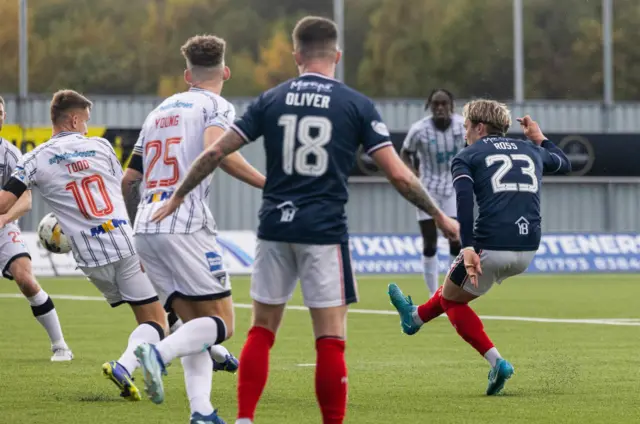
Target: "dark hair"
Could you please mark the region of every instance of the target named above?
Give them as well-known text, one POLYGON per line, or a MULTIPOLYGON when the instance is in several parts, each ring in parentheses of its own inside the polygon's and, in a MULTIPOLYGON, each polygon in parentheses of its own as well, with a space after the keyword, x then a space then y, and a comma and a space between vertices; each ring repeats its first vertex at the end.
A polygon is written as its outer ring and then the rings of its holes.
POLYGON ((426 102, 425 103, 424 109, 426 110, 429 108, 434 96, 438 93, 440 92, 444 93, 449 97, 451 105, 451 110, 453 113, 454 107, 454 100, 455 100, 453 95, 449 90, 442 88, 439 88, 432 90, 428 97, 426 102))
POLYGON ((336 24, 331 20, 323 17, 311 16, 307 16, 299 21, 296 25, 293 31, 292 36, 294 43, 294 48, 301 53, 302 56, 307 58, 322 57, 334 54, 337 49, 338 35, 338 29, 336 24))
POLYGON ((185 44, 181 47, 181 53, 190 65, 210 68, 220 66, 224 61, 226 45, 225 40, 213 35, 198 35, 188 39, 185 44))
POLYGON ((75 109, 84 109, 92 107, 92 102, 82 95, 75 91, 71 90, 58 90, 53 96, 50 108, 51 118, 52 124, 57 124, 62 118, 66 116, 68 111, 75 109))

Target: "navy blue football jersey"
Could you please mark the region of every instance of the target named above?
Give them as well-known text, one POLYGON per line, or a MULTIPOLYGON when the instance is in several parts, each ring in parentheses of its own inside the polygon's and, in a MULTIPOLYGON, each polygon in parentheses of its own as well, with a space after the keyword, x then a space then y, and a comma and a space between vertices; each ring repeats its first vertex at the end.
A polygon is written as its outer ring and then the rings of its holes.
POLYGON ((348 240, 345 206, 348 199, 347 179, 354 165, 356 154, 360 146, 369 154, 378 149, 391 144, 388 130, 370 99, 336 80, 317 74, 308 73, 284 83, 260 95, 248 108, 246 113, 231 127, 249 143, 263 136, 266 156, 266 182, 263 192, 263 202, 259 214, 258 238, 266 240, 310 244, 339 244, 348 240))
POLYGON ((473 244, 477 249, 520 251, 533 251, 538 249, 541 237, 540 192, 543 174, 570 172, 570 164, 564 153, 551 142, 546 139, 540 147, 528 141, 495 136, 488 136, 463 149, 452 161, 452 171, 454 182, 463 178, 471 179, 478 208, 478 214, 473 232, 473 244))

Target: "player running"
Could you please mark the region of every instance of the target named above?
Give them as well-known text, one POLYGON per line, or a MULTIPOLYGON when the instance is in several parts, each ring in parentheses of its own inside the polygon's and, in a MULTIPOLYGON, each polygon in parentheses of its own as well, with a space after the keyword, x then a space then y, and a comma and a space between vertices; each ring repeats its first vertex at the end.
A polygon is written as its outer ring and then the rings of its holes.
POLYGON ((357 291, 349 254, 347 225, 344 206, 348 199, 347 178, 355 162, 355 154, 361 145, 405 197, 432 216, 446 235, 457 238, 458 224, 441 212, 415 176, 404 164, 392 146, 387 129, 371 100, 333 78, 341 53, 337 44, 338 31, 334 22, 325 18, 306 17, 297 24, 293 32, 294 54, 300 76, 264 93, 255 100, 241 119, 203 154, 197 160, 170 200, 155 214, 154 221, 163 220, 181 206, 189 193, 231 154, 247 143, 264 136, 267 165, 267 180, 263 195, 257 246, 252 276, 253 324, 241 353, 238 390, 238 423, 251 423, 268 377, 269 355, 287 303, 300 278, 305 305, 310 309, 317 349, 316 392, 324 423, 342 423, 346 412, 347 388, 347 370, 344 356, 347 305, 357 301, 357 291))
MULTIPOLYGON (((11 208, 0 216, 0 265, 3 277, 16 281, 18 287, 31 306, 32 312, 36 319, 45 329, 49 337, 53 354, 51 361, 56 362, 69 361, 73 359, 73 355, 65 341, 57 313, 53 302, 49 296, 39 285, 32 271, 30 254, 22 239, 17 220, 31 209, 31 193, 28 189, 19 198, 11 208)), ((8 182, 22 154, 12 143, 0 137, 0 158, 2 165, 0 165, 0 179, 3 185, 8 182)), ((1 131, 6 116, 4 99, 0 96, 0 129, 1 131)))
MULTIPOLYGON (((192 423, 224 423, 210 403, 212 368, 236 371, 238 361, 220 344, 231 337, 235 325, 229 276, 223 267, 220 249, 216 241, 217 228, 209 207, 210 177, 201 182, 182 207, 162 220, 152 221, 151 217, 163 205, 186 175, 190 165, 202 154, 203 150, 215 142, 233 122, 235 115, 234 107, 220 96, 224 81, 230 77, 230 72, 224 61, 225 41, 215 36, 207 35, 189 38, 181 50, 186 62, 185 81, 191 86, 190 90, 170 97, 158 106, 146 119, 122 184, 128 203, 134 202, 136 192, 130 186, 143 179, 143 191, 135 222, 135 245, 145 268, 167 310, 174 310, 185 324, 158 344, 142 344, 136 352, 143 368, 147 393, 155 404, 164 401, 162 374, 167 363, 180 356, 184 371, 187 394, 190 402, 192 423), (214 363, 206 348, 211 348, 214 363)), ((237 153, 227 157, 222 166, 229 174, 257 188, 263 188, 266 179, 237 153)))
POLYGON ((536 254, 541 238, 540 190, 543 173, 562 174, 570 172, 570 163, 564 153, 543 135, 537 123, 527 116, 519 120, 527 138, 533 142, 509 138, 505 136, 511 124, 510 112, 504 104, 487 100, 475 100, 464 106, 467 147, 454 158, 452 166, 453 179, 457 197, 457 208, 461 234, 462 252, 455 260, 443 285, 427 303, 417 307, 413 305, 410 297, 405 297, 396 284, 389 284, 389 294, 392 303, 400 314, 402 331, 409 335, 414 334, 425 324, 445 312, 460 336, 477 350, 491 364, 487 395, 497 395, 514 372, 512 365, 502 357, 485 332, 481 320, 467 304, 489 291, 494 284, 524 272, 536 254), (474 192, 477 200, 479 214, 474 226, 474 192))
POLYGON ((132 237, 120 188, 122 168, 111 145, 107 140, 96 137, 85 137, 92 104, 88 99, 72 90, 62 90, 54 94, 51 104, 52 138, 22 157, 13 174, 0 193, 0 213, 6 213, 26 191, 36 187, 57 217, 64 232, 70 239, 74 257, 80 269, 101 292, 112 308, 128 302, 139 325, 131 334, 126 350, 118 360, 105 363, 102 372, 121 389, 121 396, 133 400, 140 400, 140 394, 131 377, 138 364, 133 350, 142 342, 157 342, 163 338, 166 325, 165 315, 151 284, 141 269, 139 260, 134 251, 132 237))
MULTIPOLYGON (((439 206, 448 217, 456 217, 456 201, 450 169, 452 161, 456 154, 465 147, 463 117, 454 113, 454 97, 448 90, 440 88, 431 92, 426 103, 426 108, 430 110, 431 114, 413 124, 404 140, 401 155, 406 164, 414 169, 426 189, 433 194, 439 206), (415 168, 416 159, 419 165, 415 168)), ((423 266, 424 278, 431 296, 435 294, 439 284, 438 280, 439 270, 437 254, 438 235, 435 223, 431 216, 418 209, 417 217, 423 241, 423 266)), ((458 240, 449 240, 451 262, 460 253, 460 244, 458 240)))

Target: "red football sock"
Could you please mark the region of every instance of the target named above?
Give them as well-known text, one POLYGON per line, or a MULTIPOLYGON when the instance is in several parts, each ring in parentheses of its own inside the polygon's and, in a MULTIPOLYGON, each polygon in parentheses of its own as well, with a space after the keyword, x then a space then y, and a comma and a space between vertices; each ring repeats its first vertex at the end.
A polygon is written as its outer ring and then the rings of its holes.
POLYGON ((440 286, 432 297, 425 304, 418 306, 417 310, 418 314, 423 322, 426 323, 439 316, 445 312, 441 304, 443 286, 440 286))
POLYGON ((451 323, 462 338, 479 352, 482 356, 490 349, 495 346, 485 332, 482 322, 476 313, 465 303, 452 302, 442 298, 441 301, 442 306, 448 317, 451 323))
POLYGON ((245 418, 253 421, 258 402, 266 384, 269 370, 269 352, 275 341, 275 334, 263 327, 254 326, 249 330, 247 340, 241 352, 240 358, 239 377, 237 390, 238 406, 238 419, 245 418))
POLYGON ((346 413, 347 391, 347 369, 344 355, 345 347, 345 342, 341 339, 327 337, 318 339, 316 342, 317 358, 315 380, 316 394, 323 418, 323 424, 342 424, 346 413))

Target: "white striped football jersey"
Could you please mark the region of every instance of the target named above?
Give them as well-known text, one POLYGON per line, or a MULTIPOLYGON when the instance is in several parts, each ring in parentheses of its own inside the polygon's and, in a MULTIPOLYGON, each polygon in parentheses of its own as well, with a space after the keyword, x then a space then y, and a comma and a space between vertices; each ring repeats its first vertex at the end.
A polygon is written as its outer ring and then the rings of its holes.
POLYGON ((99 267, 135 255, 132 239, 132 230, 128 222, 126 209, 121 191, 122 167, 109 141, 96 137, 89 138, 77 133, 63 131, 21 158, 12 176, 23 182, 30 189, 37 189, 54 212, 64 232, 70 239, 75 260, 82 267, 99 267))
POLYGON ((403 143, 403 149, 408 152, 416 154, 419 161, 419 175, 423 186, 431 193, 446 197, 454 193, 451 171, 451 163, 456 154, 465 147, 464 134, 465 136, 464 119, 461 115, 453 114, 450 127, 443 132, 436 128, 430 115, 412 125, 403 143))
POLYGON ((134 227, 135 233, 151 234, 156 233, 175 233, 188 234, 203 229, 209 230, 212 234, 216 234, 216 225, 209 207, 208 197, 212 174, 205 178, 199 186, 191 191, 183 203, 174 213, 157 224, 150 221, 154 213, 171 195, 188 172, 191 165, 204 150, 204 132, 207 127, 216 126, 226 130, 235 120, 235 108, 222 97, 209 91, 193 87, 189 91, 176 94, 168 98, 149 114, 143 126, 138 140, 132 153, 141 155, 143 160, 143 189, 134 227))
MULTIPOLYGON (((7 140, 0 137, 0 178, 2 187, 4 187, 12 175, 18 162, 22 156, 21 151, 17 147, 7 140)), ((19 223, 16 219, 15 224, 19 223)))

